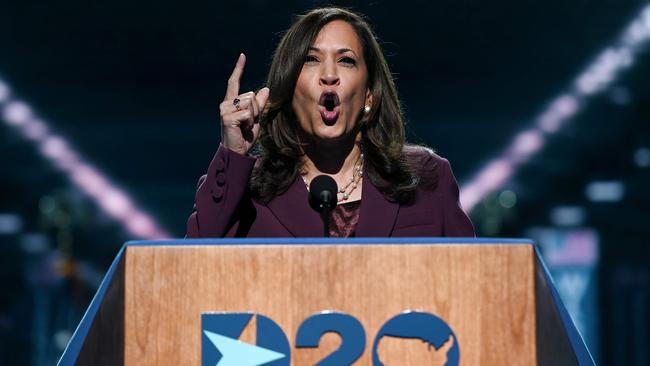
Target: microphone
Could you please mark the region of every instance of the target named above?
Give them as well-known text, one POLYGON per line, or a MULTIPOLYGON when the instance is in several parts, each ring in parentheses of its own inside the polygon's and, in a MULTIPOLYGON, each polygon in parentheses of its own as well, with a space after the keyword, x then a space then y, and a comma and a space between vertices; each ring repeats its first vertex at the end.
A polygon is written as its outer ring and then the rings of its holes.
POLYGON ((327 175, 319 175, 312 180, 309 187, 309 196, 310 206, 315 210, 321 214, 324 226, 324 237, 329 237, 329 215, 332 208, 336 206, 337 200, 337 194, 338 188, 334 179, 327 175))

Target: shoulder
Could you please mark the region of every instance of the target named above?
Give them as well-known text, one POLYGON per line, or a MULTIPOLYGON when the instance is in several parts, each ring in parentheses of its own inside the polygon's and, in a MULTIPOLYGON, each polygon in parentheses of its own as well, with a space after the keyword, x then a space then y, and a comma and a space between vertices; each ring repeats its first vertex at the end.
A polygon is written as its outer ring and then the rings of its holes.
POLYGON ((434 150, 426 146, 409 144, 406 144, 403 148, 403 153, 406 159, 408 164, 412 167, 416 168, 419 166, 436 166, 440 164, 448 164, 448 160, 436 154, 434 150))
POLYGON ((440 179, 444 179, 444 177, 450 169, 449 161, 435 153, 433 149, 425 146, 408 144, 404 146, 403 151, 404 156, 408 165, 419 177, 422 184, 426 187, 434 188, 437 186, 440 179))

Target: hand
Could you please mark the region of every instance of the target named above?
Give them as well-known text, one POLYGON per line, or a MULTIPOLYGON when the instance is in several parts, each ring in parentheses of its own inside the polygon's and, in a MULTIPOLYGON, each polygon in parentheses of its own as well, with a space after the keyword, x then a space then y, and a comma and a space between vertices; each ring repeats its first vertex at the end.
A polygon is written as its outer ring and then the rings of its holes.
POLYGON ((227 148, 233 151, 243 155, 247 154, 259 135, 259 118, 268 99, 270 90, 266 87, 261 89, 256 95, 253 91, 242 94, 239 94, 240 81, 242 76, 246 60, 246 56, 242 53, 239 57, 232 73, 229 79, 226 94, 224 100, 220 105, 221 127, 222 144, 227 148), (238 99, 238 103, 234 102, 238 99))

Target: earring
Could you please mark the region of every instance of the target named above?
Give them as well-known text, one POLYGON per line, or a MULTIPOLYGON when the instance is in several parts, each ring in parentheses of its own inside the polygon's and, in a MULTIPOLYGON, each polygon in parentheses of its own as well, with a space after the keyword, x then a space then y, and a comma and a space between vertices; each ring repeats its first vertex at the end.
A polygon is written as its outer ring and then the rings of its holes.
POLYGON ((369 105, 365 105, 364 109, 364 113, 366 114, 370 112, 371 108, 371 106, 369 105))

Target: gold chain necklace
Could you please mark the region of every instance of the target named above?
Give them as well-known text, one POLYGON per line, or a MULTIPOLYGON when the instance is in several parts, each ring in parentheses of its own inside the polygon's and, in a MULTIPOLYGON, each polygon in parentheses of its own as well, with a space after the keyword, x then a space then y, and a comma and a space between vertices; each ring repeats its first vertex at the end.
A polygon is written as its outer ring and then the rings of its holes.
MULTIPOLYGON (((362 178, 363 174, 363 167, 364 155, 362 150, 359 157, 357 160, 353 169, 353 174, 351 178, 347 184, 339 189, 337 193, 337 202, 340 202, 348 200, 352 193, 358 186, 362 178)), ((309 182, 305 176, 306 175, 302 175, 302 179, 306 186, 309 192, 309 182)))

